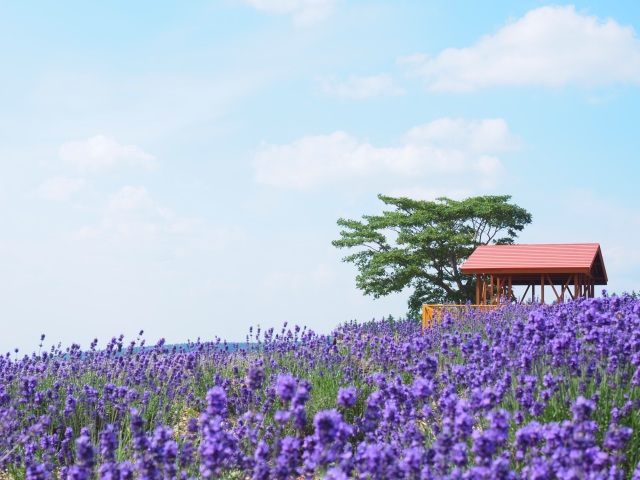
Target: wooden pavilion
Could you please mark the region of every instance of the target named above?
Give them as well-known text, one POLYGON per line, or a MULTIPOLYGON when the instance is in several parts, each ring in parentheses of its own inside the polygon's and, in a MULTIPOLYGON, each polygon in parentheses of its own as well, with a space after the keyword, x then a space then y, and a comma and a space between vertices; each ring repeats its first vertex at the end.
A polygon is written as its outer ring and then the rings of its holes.
POLYGON ((607 285, 607 276, 599 243, 584 243, 582 244, 528 244, 479 246, 461 267, 462 274, 476 274, 476 305, 492 305, 499 304, 503 298, 509 300, 514 299, 513 286, 527 286, 519 302, 523 302, 530 290, 532 300, 536 300, 536 285, 540 288, 540 302, 545 303, 545 287, 549 286, 555 295, 555 301, 562 302, 567 294, 574 299, 580 297, 592 298, 594 294, 594 285, 607 285))

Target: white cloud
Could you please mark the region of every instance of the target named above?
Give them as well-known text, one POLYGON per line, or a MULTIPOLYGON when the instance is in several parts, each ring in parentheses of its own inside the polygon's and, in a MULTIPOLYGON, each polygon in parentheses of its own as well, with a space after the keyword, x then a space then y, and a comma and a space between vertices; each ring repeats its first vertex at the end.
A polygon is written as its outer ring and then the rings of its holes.
POLYGON ((619 83, 640 84, 640 42, 633 28, 622 26, 612 19, 602 20, 594 16, 578 13, 573 6, 560 7, 546 6, 530 11, 523 17, 505 26, 492 35, 487 35, 468 48, 447 48, 434 58, 421 54, 399 60, 411 66, 414 74, 424 79, 428 89, 436 91, 471 91, 486 87, 510 85, 540 85, 554 87, 575 84, 590 87, 619 83))
POLYGON ((414 128, 401 138, 400 145, 389 147, 376 147, 367 142, 362 142, 345 132, 339 131, 326 135, 306 136, 286 145, 264 145, 256 152, 254 160, 254 180, 258 183, 286 188, 303 189, 329 183, 356 179, 361 181, 373 177, 415 178, 426 175, 471 173, 487 181, 501 174, 502 168, 499 158, 491 154, 518 148, 520 141, 509 132, 506 123, 500 119, 486 119, 479 121, 453 120, 445 118, 414 128))
POLYGON ((63 201, 67 200, 75 193, 82 189, 86 186, 86 181, 81 178, 54 177, 46 180, 36 189, 35 194, 43 199, 57 201, 63 201))
POLYGON ((335 76, 324 77, 318 79, 321 93, 328 96, 337 97, 343 99, 365 99, 383 96, 397 96, 405 93, 404 89, 396 85, 392 76, 388 74, 381 74, 373 76, 359 77, 353 75, 343 82, 339 81, 335 76))
POLYGON ((519 138, 509 133, 507 122, 503 119, 485 119, 478 121, 471 121, 460 119, 441 118, 424 125, 413 128, 403 137, 405 143, 446 149, 465 150, 477 153, 493 153, 517 150, 522 146, 519 138))
POLYGON ((300 27, 317 23, 329 17, 333 14, 341 0, 243 0, 248 4, 260 11, 277 14, 292 15, 293 22, 296 27, 300 27))
POLYGON ((215 251, 223 249, 240 240, 243 236, 242 230, 234 227, 216 227, 208 225, 202 218, 181 216, 172 210, 157 205, 145 186, 125 186, 108 197, 101 222, 96 225, 86 225, 73 233, 73 238, 80 241, 87 241, 94 245, 105 245, 150 251, 154 249, 161 256, 180 256, 192 251, 215 251))
POLYGON ((97 171, 108 169, 116 166, 135 167, 141 167, 150 170, 156 168, 156 158, 152 155, 145 152, 136 146, 126 145, 121 145, 113 139, 102 135, 97 135, 86 140, 69 142, 62 145, 59 150, 60 158, 66 163, 74 165, 82 170, 97 171))
POLYGON ((281 291, 291 293, 303 291, 307 289, 312 289, 321 288, 331 284, 336 279, 336 272, 326 264, 322 263, 314 266, 312 270, 291 272, 292 271, 277 271, 267 274, 262 281, 262 286, 271 291, 281 291))
POLYGON ((316 266, 314 270, 312 271, 310 276, 313 283, 317 285, 329 285, 333 282, 336 277, 336 273, 333 268, 323 263, 316 266))
POLYGON ((187 64, 194 65, 199 74, 186 67, 178 72, 174 68, 146 71, 97 74, 88 72, 81 67, 55 69, 38 77, 30 92, 29 101, 34 105, 36 118, 32 120, 39 127, 46 127, 56 136, 73 140, 84 140, 98 133, 103 133, 121 142, 126 138, 135 138, 140 148, 148 139, 170 137, 175 142, 226 135, 234 124, 227 117, 237 102, 251 97, 282 75, 277 65, 289 67, 298 49, 293 45, 285 52, 278 39, 264 39, 259 48, 253 41, 246 45, 238 39, 242 46, 227 42, 208 45, 197 53, 192 51, 187 64), (199 66, 207 64, 211 58, 218 58, 222 63, 215 73, 203 75, 199 66), (230 47, 236 54, 228 56, 230 47), (242 66, 236 63, 239 58, 243 59, 242 66))
POLYGON ((425 200, 432 201, 441 197, 445 197, 457 200, 461 200, 473 195, 473 191, 469 189, 457 188, 453 187, 444 189, 445 188, 429 188, 421 186, 415 186, 411 187, 395 188, 383 194, 393 197, 405 197, 420 200, 425 200))
POLYGON ((117 192, 109 196, 107 204, 107 211, 112 213, 137 211, 138 212, 142 211, 156 213, 162 216, 167 216, 155 204, 146 188, 142 186, 135 187, 131 186, 124 186, 117 192))

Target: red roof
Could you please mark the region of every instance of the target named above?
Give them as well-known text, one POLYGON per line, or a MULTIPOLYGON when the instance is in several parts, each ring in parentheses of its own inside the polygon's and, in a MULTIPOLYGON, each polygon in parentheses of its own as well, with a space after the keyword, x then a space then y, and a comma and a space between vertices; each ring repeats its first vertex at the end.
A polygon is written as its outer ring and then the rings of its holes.
POLYGON ((596 285, 607 284, 607 277, 599 243, 582 243, 580 244, 535 244, 493 245, 479 246, 461 267, 462 274, 548 274, 555 273, 559 274, 582 273, 592 276, 596 285))

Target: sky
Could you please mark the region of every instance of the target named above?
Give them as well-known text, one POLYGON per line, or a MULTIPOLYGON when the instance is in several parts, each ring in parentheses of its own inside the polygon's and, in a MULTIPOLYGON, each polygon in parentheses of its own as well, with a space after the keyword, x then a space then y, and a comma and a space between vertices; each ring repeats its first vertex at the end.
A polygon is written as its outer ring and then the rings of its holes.
POLYGON ((375 300, 355 288, 356 267, 340 260, 350 252, 332 247, 331 241, 340 237, 337 219, 382 213, 381 194, 431 200, 441 196, 457 199, 478 195, 506 195, 534 216, 519 238, 520 243, 601 243, 611 292, 640 291, 640 204, 638 191, 640 134, 640 5, 635 1, 580 1, 569 4, 519 0, 485 2, 428 0, 233 0, 71 2, 61 1, 0 2, 0 281, 0 352, 28 353, 52 345, 78 343, 85 349, 95 337, 103 347, 114 335, 133 341, 142 329, 147 343, 223 339, 243 342, 251 326, 278 329, 286 322, 326 334, 342 322, 405 315, 408 291, 375 300))

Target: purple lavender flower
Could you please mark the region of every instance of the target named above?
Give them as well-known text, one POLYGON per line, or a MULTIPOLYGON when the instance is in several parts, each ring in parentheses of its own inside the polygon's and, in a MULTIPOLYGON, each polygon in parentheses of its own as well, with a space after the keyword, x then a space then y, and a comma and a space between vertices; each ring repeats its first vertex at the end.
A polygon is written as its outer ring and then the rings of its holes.
POLYGON ((356 403, 357 391, 354 386, 349 386, 345 388, 340 387, 338 391, 337 398, 337 404, 343 408, 347 408, 351 407, 356 403))
POLYGON ((95 340, 85 353, 76 343, 66 350, 56 346, 46 355, 0 356, 0 468, 22 472, 26 478, 99 478, 105 480, 168 478, 183 479, 198 472, 202 478, 237 476, 259 479, 306 477, 392 479, 396 478, 499 479, 532 478, 623 478, 630 475, 635 459, 629 423, 640 405, 631 388, 640 384, 640 300, 617 296, 541 306, 506 305, 498 312, 450 317, 424 336, 415 323, 378 321, 340 326, 330 336, 340 339, 339 349, 326 337, 301 328, 276 334, 271 328, 259 346, 232 350, 226 341, 190 343, 186 349, 161 344, 149 350, 138 340, 122 351, 123 339, 117 336, 101 351, 95 340), (321 369, 326 377, 339 370, 343 382, 335 398, 337 410, 321 410, 309 426, 306 406, 311 398, 311 385, 304 377, 321 369), (179 436, 171 434, 168 425, 176 425, 174 404, 203 413, 199 420, 180 421, 179 436), (543 424, 523 420, 564 414, 565 402, 571 413, 569 419, 543 424), (573 398, 565 392, 569 379, 584 390, 583 397, 573 398), (363 391, 375 390, 360 407, 354 386, 363 384, 363 391), (104 425, 103 431, 75 431, 67 425, 104 425), (283 373, 293 359, 301 379, 283 373), (198 389, 207 380, 218 387, 201 396, 198 389), (593 388, 603 390, 602 403, 597 395, 584 399, 593 388), (496 409, 502 405, 513 405, 511 414, 496 409), (215 370, 210 381, 202 367, 215 370), (609 426, 594 422, 610 416, 609 426), (266 371, 277 372, 267 384, 266 371), (87 438, 98 435, 95 447, 87 438), (124 430, 126 441, 118 445, 124 430), (551 411, 560 402, 560 412, 551 411), (509 437, 509 426, 517 429, 509 437))
POLYGON ((455 413, 453 421, 453 428, 455 439, 461 442, 466 440, 471 435, 473 427, 474 421, 469 413, 470 407, 469 403, 465 400, 458 400, 455 407, 455 413))
POLYGON ((122 461, 118 466, 118 471, 120 480, 133 480, 134 468, 130 461, 122 461))
POLYGON ((362 443, 358 445, 355 458, 356 467, 359 473, 366 479, 368 475, 371 478, 383 478, 384 468, 383 462, 384 458, 383 453, 377 444, 372 444, 362 443))
POLYGON ((338 434, 342 421, 342 417, 338 411, 334 409, 330 410, 319 411, 314 418, 314 426, 316 438, 322 443, 329 443, 333 441, 338 434))
POLYGON ((77 449, 77 464, 69 468, 69 477, 75 480, 87 480, 90 476, 94 466, 94 451, 89 437, 85 431, 76 441, 77 449))
POLYGON ((287 411, 278 410, 274 415, 274 420, 279 423, 284 424, 288 422, 290 420, 291 416, 291 412, 287 411))
POLYGON ((367 400, 367 407, 366 405, 363 421, 363 426, 364 430, 368 432, 372 432, 375 428, 381 417, 381 404, 383 400, 382 394, 378 391, 374 391, 367 400))
POLYGON ((133 436, 132 443, 135 450, 141 454, 143 454, 147 449, 149 445, 149 440, 145 434, 144 429, 144 420, 138 415, 138 411, 136 409, 132 409, 131 412, 131 421, 130 419, 132 435, 133 436))
POLYGON ((515 436, 516 458, 518 461, 522 461, 527 451, 538 446, 542 438, 542 428, 539 422, 533 421, 517 430, 515 436))
POLYGON ((306 409, 302 406, 295 406, 292 413, 293 417, 293 425, 295 429, 300 430, 304 430, 307 424, 307 420, 306 409))
POLYGON ((253 366, 249 368, 247 378, 247 384, 251 390, 259 390, 262 386, 265 379, 265 374, 263 369, 259 366, 253 366))
POLYGON ((504 444, 508 438, 509 423, 510 413, 502 409, 498 411, 493 411, 489 412, 487 416, 487 420, 491 429, 495 431, 497 440, 500 445, 504 444))
POLYGON ((474 432, 473 439, 474 437, 474 443, 471 450, 476 454, 476 462, 480 465, 487 465, 492 457, 497 451, 499 444, 499 434, 495 431, 491 429, 481 432, 474 432))
POLYGON ((77 403, 77 402, 76 398, 72 395, 68 395, 66 399, 64 412, 63 412, 65 416, 70 416, 74 411, 76 407, 77 403))
POLYGON ((331 467, 327 472, 324 477, 324 480, 348 480, 349 476, 343 471, 338 467, 331 467))
POLYGON ((51 473, 47 464, 45 463, 33 463, 28 465, 26 469, 26 480, 47 480, 51 477, 51 473))
MULTIPOLYGON (((337 461, 344 455, 348 439, 353 433, 352 427, 343 421, 342 416, 336 409, 318 411, 313 420, 314 430, 314 450, 311 457, 315 465, 325 466, 337 461)), ((348 455, 343 458, 348 459, 348 455)))
POLYGON ((282 400, 286 402, 290 401, 293 397, 295 393, 296 389, 296 380, 290 373, 279 375, 276 381, 275 390, 278 397, 282 400))
POLYGON ((573 404, 571 409, 573 413, 573 422, 579 422, 589 420, 593 411, 595 410, 595 404, 592 400, 588 400, 582 396, 579 396, 573 404))
POLYGON ((171 478, 175 478, 177 471, 176 460, 178 456, 178 444, 172 439, 168 439, 164 444, 162 448, 161 457, 164 470, 165 477, 171 478))
POLYGON ((219 477, 223 469, 230 469, 236 466, 238 459, 236 455, 237 451, 237 440, 224 423, 223 416, 226 412, 226 392, 220 387, 214 387, 207 392, 208 405, 206 413, 202 414, 201 421, 202 438, 199 449, 201 461, 200 472, 204 478, 219 477))
POLYGON ((310 398, 311 384, 306 380, 303 379, 299 381, 296 392, 292 400, 292 408, 300 406, 304 406, 310 398))
POLYGON ((273 478, 280 480, 287 480, 298 473, 298 466, 300 463, 300 444, 298 439, 287 435, 282 441, 280 445, 280 452, 276 460, 273 472, 273 478))
POLYGON ((72 449, 73 431, 72 427, 66 427, 63 440, 61 441, 61 445, 57 457, 58 462, 63 466, 67 466, 72 464, 74 460, 74 453, 72 449))
POLYGON ((115 452, 117 448, 118 444, 118 440, 116 435, 114 425, 108 424, 105 430, 102 431, 99 436, 99 448, 100 454, 103 460, 107 462, 111 462, 115 461, 115 452))
POLYGON ((414 446, 405 450, 399 465, 400 470, 402 471, 407 478, 419 478, 424 458, 424 449, 420 447, 414 446))
POLYGON ((612 425, 609 429, 605 437, 603 445, 604 448, 612 451, 619 450, 623 450, 626 446, 633 432, 632 428, 624 427, 619 427, 612 425))
POLYGON ((207 401, 207 414, 211 416, 219 415, 225 417, 227 412, 227 399, 225 390, 221 387, 215 386, 209 390, 206 395, 207 401))
POLYGON ((419 399, 425 399, 432 395, 434 388, 433 382, 421 377, 415 377, 412 388, 412 392, 415 397, 419 399))
POLYGON ((253 471, 252 480, 269 480, 270 471, 269 462, 268 464, 269 456, 269 447, 265 441, 261 440, 258 444, 254 454, 254 464, 253 471))
POLYGON ((389 425, 392 425, 398 421, 398 408, 396 402, 393 400, 388 400, 385 404, 383 409, 382 416, 384 422, 389 425))

